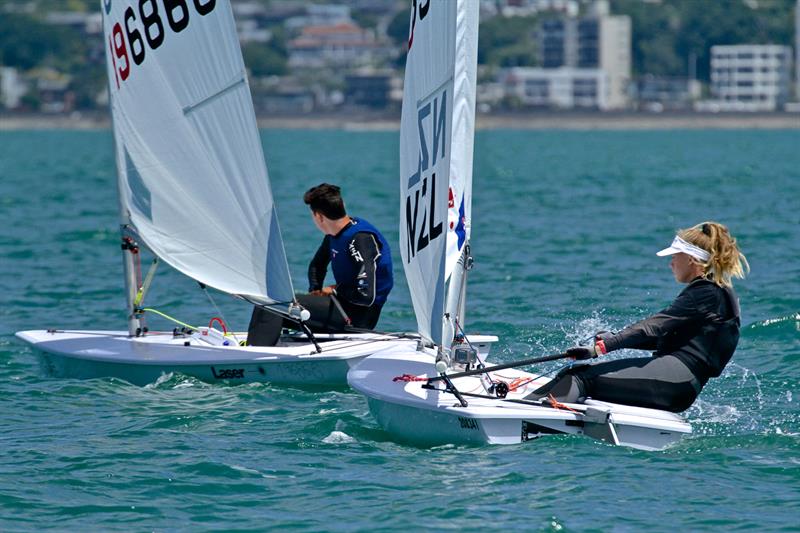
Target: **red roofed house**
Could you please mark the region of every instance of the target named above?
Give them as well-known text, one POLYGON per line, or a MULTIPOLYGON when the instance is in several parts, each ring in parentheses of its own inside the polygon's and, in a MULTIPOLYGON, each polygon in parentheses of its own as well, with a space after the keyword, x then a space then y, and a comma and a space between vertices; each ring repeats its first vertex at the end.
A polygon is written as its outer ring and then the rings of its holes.
POLYGON ((290 42, 288 47, 289 57, 288 62, 290 67, 299 68, 340 67, 355 67, 369 65, 375 62, 376 58, 386 53, 386 48, 377 41, 373 33, 352 23, 339 23, 334 25, 316 26, 308 26, 302 29, 301 35, 290 42))

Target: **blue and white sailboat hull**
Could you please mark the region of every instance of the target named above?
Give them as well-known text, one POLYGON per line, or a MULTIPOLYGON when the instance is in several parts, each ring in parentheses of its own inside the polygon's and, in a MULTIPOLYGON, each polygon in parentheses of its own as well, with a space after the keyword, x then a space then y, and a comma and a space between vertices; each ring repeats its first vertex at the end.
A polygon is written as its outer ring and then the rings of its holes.
POLYGON ((84 379, 114 377, 138 385, 152 384, 167 374, 178 373, 211 383, 222 382, 231 384, 257 382, 298 386, 345 387, 347 372, 355 364, 374 352, 391 347, 413 350, 418 340, 374 333, 318 335, 317 339, 321 349, 319 354, 304 336, 284 336, 276 347, 240 346, 237 341, 246 339, 246 334, 236 334, 226 345, 221 333, 211 329, 212 335, 199 333, 178 337, 170 333, 151 333, 138 337, 129 336, 126 331, 66 331, 36 330, 22 331, 15 334, 41 353, 41 359, 48 374, 59 377, 84 379))
POLYGON ((356 364, 347 374, 350 386, 367 397, 369 409, 380 425, 395 438, 413 444, 428 446, 447 444, 519 444, 546 435, 570 434, 587 436, 613 444, 645 450, 662 450, 691 433, 691 426, 679 415, 663 411, 589 400, 581 404, 561 404, 555 407, 525 400, 526 395, 548 382, 548 378, 515 369, 506 369, 488 374, 492 382, 506 382, 510 390, 506 398, 499 398, 487 392, 478 375, 456 378, 451 381, 467 402, 464 407, 453 393, 445 391, 442 382, 437 382, 436 388, 427 388, 425 378, 437 376, 434 353, 430 351, 410 352, 402 348, 395 350, 389 349, 373 355, 356 364))

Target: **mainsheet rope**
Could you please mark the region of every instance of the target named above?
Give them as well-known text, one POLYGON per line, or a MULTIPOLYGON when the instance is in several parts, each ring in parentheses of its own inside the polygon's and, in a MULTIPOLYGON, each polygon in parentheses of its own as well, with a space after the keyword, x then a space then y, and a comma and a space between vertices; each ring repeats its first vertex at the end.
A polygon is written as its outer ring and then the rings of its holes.
MULTIPOLYGON (((357 339, 350 337, 346 337, 335 340, 349 341, 353 342, 359 340, 363 341, 355 344, 352 346, 357 346, 377 342, 387 342, 392 341, 398 338, 405 338, 407 334, 401 333, 394 334, 392 333, 383 333, 375 331, 369 331, 372 333, 383 335, 387 338, 369 339, 357 339)), ((153 308, 143 308, 142 311, 153 313, 179 325, 194 330, 200 330, 196 327, 181 321, 158 310, 153 308)), ((232 332, 225 335, 226 336, 230 336, 236 339, 236 335, 232 332)))

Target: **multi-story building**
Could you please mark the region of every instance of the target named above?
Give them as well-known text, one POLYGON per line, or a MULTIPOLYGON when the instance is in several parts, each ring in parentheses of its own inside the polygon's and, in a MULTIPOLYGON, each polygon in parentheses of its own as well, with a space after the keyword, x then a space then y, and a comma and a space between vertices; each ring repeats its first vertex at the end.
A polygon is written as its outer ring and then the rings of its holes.
POLYGON ((575 19, 570 18, 546 19, 540 24, 538 34, 540 62, 543 68, 551 69, 567 66, 577 67, 576 49, 577 45, 577 24, 575 19))
POLYGON ((545 20, 540 25, 538 34, 539 42, 540 63, 546 69, 566 68, 581 70, 600 70, 605 73, 607 80, 607 97, 605 105, 609 109, 620 109, 628 106, 628 87, 631 77, 631 51, 632 47, 631 34, 632 30, 630 16, 610 16, 607 2, 597 0, 590 15, 580 18, 571 17, 545 20))
POLYGON ((291 30, 299 30, 308 26, 316 26, 350 24, 353 22, 350 6, 346 5, 330 4, 310 4, 305 7, 304 14, 286 19, 285 26, 291 30))
POLYGON ((574 16, 579 10, 579 0, 480 0, 481 8, 481 15, 490 17, 500 15, 505 17, 518 16, 528 16, 545 11, 560 11, 574 16))
POLYGON ((782 108, 790 98, 792 65, 792 47, 777 45, 747 45, 719 45, 711 47, 711 90, 713 101, 703 103, 705 107, 709 107, 721 111, 772 111, 782 108))
POLYGON ((304 27, 300 36, 290 42, 288 47, 289 55, 288 64, 294 68, 346 67, 362 66, 374 64, 387 55, 388 51, 385 44, 378 42, 373 33, 352 23, 342 23, 334 25, 314 26, 304 27))
POLYGON ((238 38, 241 43, 247 43, 251 42, 268 43, 272 36, 270 31, 264 27, 264 21, 267 15, 267 9, 261 4, 251 1, 249 2, 239 2, 232 4, 237 30, 238 38))
POLYGON ((100 12, 87 13, 67 11, 54 11, 45 13, 44 20, 47 24, 58 26, 65 26, 70 27, 85 35, 97 35, 102 33, 103 29, 102 16, 100 12))
POLYGON ((377 70, 373 69, 363 69, 345 75, 345 89, 344 98, 347 105, 377 109, 398 108, 402 102, 402 80, 394 73, 388 69, 377 70))
POLYGON ((551 107, 565 109, 577 108, 605 110, 609 108, 609 85, 607 72, 599 69, 580 69, 565 67, 554 69, 515 67, 504 71, 501 80, 507 96, 514 99, 521 105, 531 107, 551 107))
POLYGON ((631 84, 631 93, 633 100, 633 108, 635 109, 653 112, 687 110, 691 109, 693 104, 701 96, 701 89, 700 82, 693 79, 681 77, 671 77, 647 75, 638 78, 631 84))
POLYGON ((16 68, 0 66, 0 106, 9 109, 16 109, 22 104, 22 98, 28 90, 28 85, 16 68))

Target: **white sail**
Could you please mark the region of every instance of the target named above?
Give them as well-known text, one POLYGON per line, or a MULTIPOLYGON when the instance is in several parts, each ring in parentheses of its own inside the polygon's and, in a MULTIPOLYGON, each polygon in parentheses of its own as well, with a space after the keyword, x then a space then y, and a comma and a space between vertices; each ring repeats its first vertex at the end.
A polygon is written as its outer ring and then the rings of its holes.
POLYGON ((455 0, 445 2, 413 1, 406 66, 400 141, 400 249, 417 319, 419 333, 440 346, 442 339, 446 284, 469 237, 471 214, 471 193, 479 3, 473 0, 455 0))
POLYGON ((156 255, 191 278, 231 294, 242 295, 262 303, 285 302, 294 298, 245 70, 229 0, 100 0, 103 13, 111 103, 123 220, 129 219, 141 239, 156 255))

